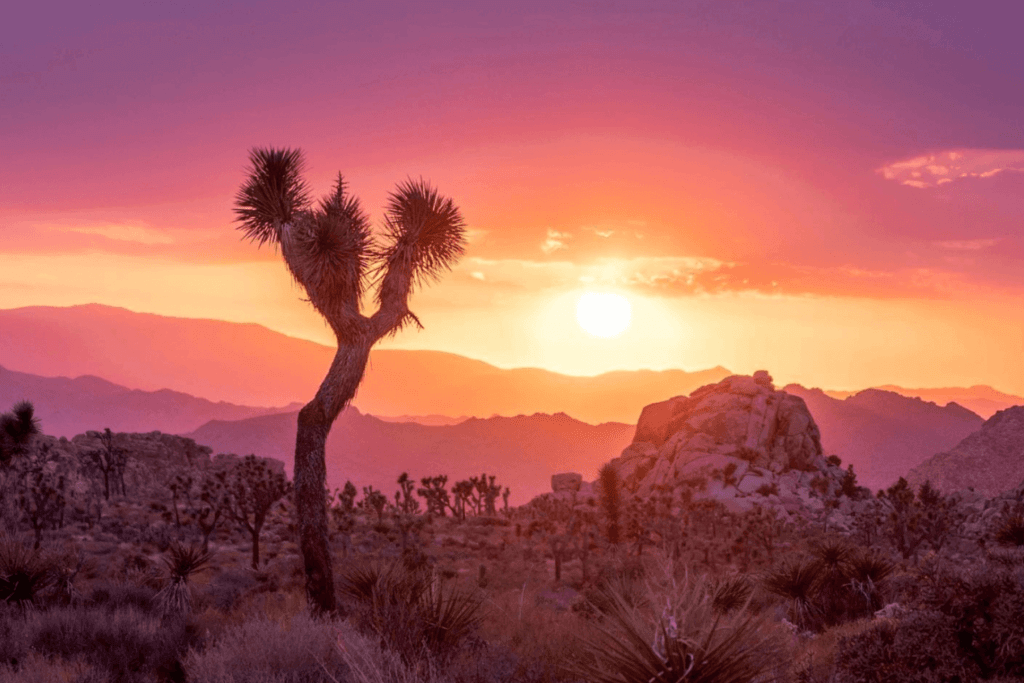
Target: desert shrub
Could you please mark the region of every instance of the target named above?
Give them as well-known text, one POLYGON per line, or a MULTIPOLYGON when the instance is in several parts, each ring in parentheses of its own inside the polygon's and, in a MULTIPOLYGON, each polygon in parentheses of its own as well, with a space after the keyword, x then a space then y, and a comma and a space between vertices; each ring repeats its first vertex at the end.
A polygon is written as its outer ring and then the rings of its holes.
POLYGON ((150 586, 119 583, 102 583, 93 588, 87 599, 87 603, 96 607, 101 607, 111 611, 127 608, 131 608, 141 613, 149 613, 155 610, 155 602, 156 590, 150 586))
POLYGON ((44 612, 29 614, 24 624, 32 651, 50 657, 59 657, 68 661, 80 658, 107 673, 113 681, 149 681, 155 676, 173 679, 181 669, 179 658, 189 646, 198 642, 194 629, 184 620, 160 620, 132 609, 122 609, 111 612, 92 608, 57 608, 44 612))
POLYGON ((184 614, 191 611, 193 599, 192 590, 189 580, 193 574, 206 569, 212 558, 212 554, 199 546, 185 546, 173 544, 164 560, 168 576, 168 584, 154 597, 163 614, 184 614))
POLYGON ((210 582, 206 590, 207 595, 211 603, 219 610, 226 613, 232 610, 242 595, 256 588, 258 583, 252 572, 238 569, 230 569, 216 575, 210 582))
POLYGON ((1024 514, 1017 513, 1009 516, 999 524, 995 532, 995 539, 998 544, 1006 546, 1024 547, 1024 514))
POLYGON ((3 536, 0 540, 0 601, 22 605, 36 602, 40 592, 53 582, 52 564, 40 551, 29 548, 14 538, 3 536))
POLYGON ((652 681, 680 681, 710 683, 748 683, 753 680, 772 680, 781 650, 773 632, 766 622, 741 609, 729 615, 716 614, 713 587, 703 580, 685 581, 681 587, 673 579, 670 592, 653 588, 649 608, 634 608, 613 594, 608 596, 604 624, 595 626, 591 635, 582 637, 582 654, 569 666, 574 674, 593 683, 648 683, 652 681))
POLYGON ((814 631, 871 615, 882 606, 889 591, 889 580, 897 567, 894 563, 877 553, 856 550, 842 540, 828 539, 813 546, 812 555, 788 559, 765 576, 761 585, 767 592, 782 598, 786 601, 788 619, 802 629, 814 631))
POLYGON ((930 571, 917 577, 920 586, 914 610, 896 623, 882 622, 876 627, 844 643, 837 659, 840 671, 839 681, 861 682, 891 680, 931 682, 956 680, 965 681, 998 679, 1017 680, 1024 678, 1024 624, 1019 617, 1024 611, 1024 581, 1019 573, 989 569, 972 573, 960 573, 948 570, 930 571))
POLYGON ((4 666, 0 661, 0 683, 52 683, 56 681, 73 681, 77 683, 104 683, 110 678, 102 672, 95 672, 85 662, 79 661, 68 662, 61 659, 50 659, 31 652, 25 659, 14 666, 4 666))
POLYGON ((732 575, 720 578, 714 581, 711 587, 711 597, 713 611, 718 614, 727 614, 743 608, 749 601, 752 594, 753 586, 745 576, 739 575, 732 575))
POLYGON ((893 681, 904 683, 945 683, 949 681, 977 681, 977 671, 958 653, 958 640, 955 628, 940 612, 914 612, 898 622, 881 620, 870 630, 840 642, 836 660, 836 673, 834 679, 837 683, 887 683, 893 681))
POLYGON ((191 650, 184 659, 184 667, 191 683, 328 683, 334 680, 346 680, 342 652, 339 648, 339 632, 349 633, 342 625, 313 619, 307 614, 299 614, 284 624, 261 617, 243 623, 224 632, 216 641, 203 650, 191 650))
POLYGON ((481 619, 480 602, 476 596, 445 584, 425 571, 411 570, 399 564, 385 566, 373 565, 350 567, 340 579, 340 593, 355 603, 354 616, 357 624, 364 630, 375 634, 402 656, 406 663, 429 659, 445 664, 454 656, 478 627, 481 619))

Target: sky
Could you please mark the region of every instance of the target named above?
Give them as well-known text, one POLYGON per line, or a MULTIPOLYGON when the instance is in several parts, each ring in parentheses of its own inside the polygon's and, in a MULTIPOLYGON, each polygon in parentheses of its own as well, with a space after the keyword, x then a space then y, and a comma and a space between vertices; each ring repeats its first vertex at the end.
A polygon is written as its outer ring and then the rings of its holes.
POLYGON ((727 367, 739 373, 768 368, 777 379, 840 390, 889 383, 918 387, 984 384, 1024 394, 1024 42, 1019 39, 1024 7, 1010 2, 550 2, 24 3, 5 12, 0 41, 0 308, 98 302, 144 312, 260 323, 291 335, 331 343, 331 334, 286 274, 279 252, 241 240, 231 208, 253 146, 300 147, 306 154, 309 184, 324 193, 339 170, 376 220, 391 188, 407 178, 426 178, 459 204, 469 227, 466 256, 440 283, 415 293, 411 304, 426 329, 404 331, 383 346, 446 350, 507 367, 542 367, 575 375, 618 369, 727 367), (618 293, 632 305, 632 325, 619 336, 600 339, 575 323, 575 304, 586 291, 618 293))

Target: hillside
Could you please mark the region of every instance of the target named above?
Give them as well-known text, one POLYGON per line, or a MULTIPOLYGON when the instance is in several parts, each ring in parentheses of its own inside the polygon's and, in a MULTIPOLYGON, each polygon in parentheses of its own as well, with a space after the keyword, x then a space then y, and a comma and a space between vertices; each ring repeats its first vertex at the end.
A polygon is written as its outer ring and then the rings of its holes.
POLYGON ((928 479, 941 490, 951 492, 971 488, 988 496, 995 496, 1019 486, 1024 482, 1024 406, 1018 406, 998 412, 983 424, 979 430, 969 435, 947 451, 938 453, 913 469, 906 478, 913 484, 919 484, 928 479))
MULTIPOLYGON (((416 479, 447 473, 450 482, 486 472, 497 476, 497 482, 512 489, 511 504, 520 504, 550 489, 551 474, 572 470, 594 479, 600 466, 614 457, 632 440, 634 427, 626 424, 610 423, 592 426, 562 414, 507 417, 472 418, 456 425, 430 426, 412 423, 389 423, 350 408, 342 412, 332 430, 327 443, 327 479, 332 488, 343 486, 347 478, 360 487, 371 484, 389 493, 395 488, 395 479, 404 470, 416 479)), ((219 451, 283 459, 291 476, 296 430, 296 412, 229 422, 213 421, 185 436, 219 451)))
MULTIPOLYGON (((169 389, 212 400, 245 405, 285 405, 309 400, 322 380, 334 351, 320 344, 289 337, 258 325, 158 316, 98 305, 62 308, 40 307, 0 310, 0 365, 16 371, 46 376, 94 375, 126 387, 148 391, 169 389)), ((645 404, 688 392, 730 374, 723 367, 691 373, 680 370, 612 372, 592 377, 577 377, 531 368, 507 370, 453 354, 433 351, 373 350, 364 380, 353 404, 364 412, 384 416, 433 415, 481 417, 562 412, 592 424, 611 421, 634 423, 645 404)))
POLYGON ((840 455, 844 464, 853 463, 860 484, 875 490, 888 486, 935 453, 949 448, 981 426, 983 418, 954 403, 943 407, 915 398, 910 398, 891 392, 869 389, 839 400, 818 389, 807 389, 798 385, 788 385, 785 391, 803 398, 820 429, 824 453, 840 455))
POLYGON ((210 420, 235 420, 293 410, 295 406, 280 408, 267 408, 243 406, 222 402, 216 403, 171 390, 149 391, 133 390, 94 376, 83 376, 72 379, 64 377, 43 377, 0 368, 0 412, 8 409, 19 400, 31 400, 44 431, 49 434, 70 438, 77 434, 109 427, 116 432, 139 432, 162 431, 168 433, 190 432, 210 420))

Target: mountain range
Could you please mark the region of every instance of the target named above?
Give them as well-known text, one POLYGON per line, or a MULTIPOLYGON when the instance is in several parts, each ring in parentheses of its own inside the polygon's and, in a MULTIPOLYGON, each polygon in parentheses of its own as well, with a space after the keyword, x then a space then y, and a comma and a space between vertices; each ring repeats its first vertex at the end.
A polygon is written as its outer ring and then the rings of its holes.
POLYGON ((938 453, 912 469, 907 478, 910 483, 918 485, 927 480, 941 490, 949 492, 972 488, 988 496, 994 496, 1017 487, 1024 481, 1024 406, 1018 406, 998 412, 986 421, 980 430, 969 435, 948 451, 938 453))
POLYGON ((61 377, 52 378, 12 371, 0 366, 0 413, 24 398, 31 401, 45 433, 69 438, 89 430, 101 430, 108 427, 117 432, 139 432, 162 431, 166 433, 182 433, 191 431, 211 420, 236 420, 281 412, 295 411, 298 406, 292 405, 280 408, 261 408, 211 401, 171 390, 145 391, 124 387, 95 376, 83 376, 72 379, 61 377))
MULTIPOLYGON (((587 424, 562 413, 510 417, 470 418, 456 425, 431 425, 386 422, 349 407, 337 418, 327 441, 327 480, 332 490, 350 480, 358 486, 372 485, 389 494, 395 490, 395 480, 404 470, 418 481, 421 477, 448 474, 449 483, 485 472, 496 477, 496 483, 511 488, 510 504, 521 504, 550 489, 550 475, 567 470, 582 473, 586 479, 595 479, 600 466, 618 455, 633 438, 634 426, 620 423, 587 424)), ((185 436, 213 448, 215 452, 249 453, 284 460, 290 477, 296 436, 297 413, 286 413, 233 421, 212 421, 185 436)))
MULTIPOLYGON (((291 464, 297 403, 316 389, 331 358, 332 349, 254 325, 163 317, 96 305, 63 308, 37 307, 0 311, 0 411, 25 397, 34 402, 46 433, 69 437, 90 429, 188 434, 219 451, 274 456, 291 464), (49 373, 77 377, 41 377, 49 373)), ((524 491, 544 485, 549 474, 566 468, 586 474, 621 451, 643 406, 689 392, 731 374, 728 370, 611 372, 594 377, 574 377, 536 369, 505 370, 446 352, 375 350, 353 406, 335 426, 329 451, 331 476, 387 483, 403 468, 418 476, 445 471, 448 463, 461 470, 452 477, 464 477, 478 469, 497 474, 499 468, 524 491), (531 463, 543 468, 534 480, 518 479, 512 470, 531 463)), ((986 387, 919 390, 891 387, 853 392, 835 392, 790 385, 784 388, 804 399, 821 430, 824 449, 853 464, 862 485, 883 488, 938 453, 947 452, 982 425, 983 419, 961 404, 942 401, 953 395, 986 411, 1024 400, 986 387)))
POLYGON ((799 385, 787 385, 784 390, 803 398, 820 429, 823 448, 827 454, 839 455, 845 466, 852 463, 860 484, 876 490, 890 485, 936 453, 949 448, 981 427, 984 419, 964 407, 951 403, 944 406, 888 391, 869 389, 838 399, 819 389, 807 389, 799 385))
MULTIPOLYGON (((332 348, 280 334, 258 325, 166 317, 98 305, 85 305, 66 308, 40 307, 0 310, 0 365, 11 370, 50 377, 94 375, 123 386, 148 391, 168 389, 200 397, 242 405, 273 406, 309 401, 322 380, 333 357, 332 348)), ((353 405, 364 412, 385 416, 433 415, 482 417, 564 412, 591 424, 613 421, 635 423, 644 404, 688 392, 732 374, 722 367, 690 373, 682 370, 612 372, 592 377, 576 377, 533 368, 503 369, 475 360, 444 352, 378 349, 373 352, 353 405)))

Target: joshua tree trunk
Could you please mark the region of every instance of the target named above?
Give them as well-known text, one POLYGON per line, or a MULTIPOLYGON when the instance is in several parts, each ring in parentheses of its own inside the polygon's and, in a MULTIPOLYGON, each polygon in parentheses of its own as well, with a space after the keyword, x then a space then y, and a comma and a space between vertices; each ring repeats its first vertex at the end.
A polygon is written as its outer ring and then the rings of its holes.
POLYGON ((299 529, 301 553, 303 554, 309 602, 319 611, 326 612, 334 611, 336 606, 334 592, 332 563, 328 539, 325 453, 326 441, 333 422, 353 397, 362 378, 373 341, 367 340, 367 344, 344 345, 339 340, 339 348, 328 374, 313 400, 299 411, 294 468, 295 506, 299 529))

